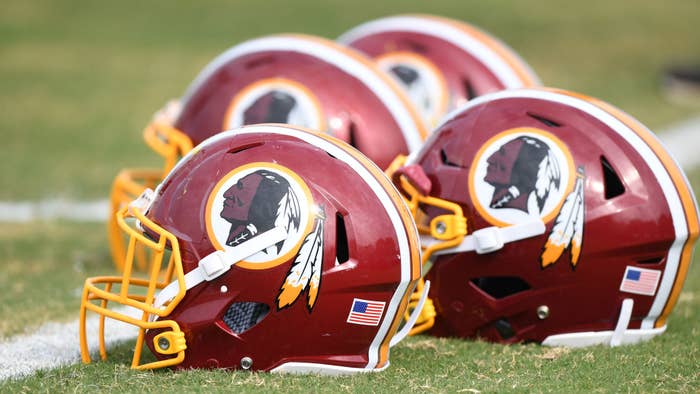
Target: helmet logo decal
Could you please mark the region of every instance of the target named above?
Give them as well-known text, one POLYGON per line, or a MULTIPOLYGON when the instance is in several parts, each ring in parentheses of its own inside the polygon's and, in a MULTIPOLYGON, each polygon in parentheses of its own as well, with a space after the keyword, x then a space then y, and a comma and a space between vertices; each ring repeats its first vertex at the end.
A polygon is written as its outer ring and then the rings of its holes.
POLYGON ((309 189, 299 176, 284 167, 271 163, 252 163, 233 170, 224 176, 217 184, 211 193, 207 205, 207 231, 213 245, 220 250, 237 246, 257 235, 276 227, 283 227, 287 233, 286 239, 239 262, 237 266, 250 269, 268 269, 289 260, 297 251, 305 234, 311 230, 312 221, 311 212, 313 203, 309 189))
POLYGON ((294 81, 281 78, 268 78, 256 82, 241 90, 232 100, 227 111, 223 126, 225 130, 251 124, 264 123, 284 123, 319 130, 324 129, 322 111, 318 100, 308 88, 294 81))
POLYGON ((408 52, 389 52, 377 58, 377 63, 381 69, 393 77, 408 95, 411 101, 419 111, 423 119, 430 125, 435 125, 447 110, 448 100, 448 89, 444 77, 437 67, 428 59, 416 54, 408 52))
POLYGON ((321 206, 315 218, 314 230, 305 237, 300 249, 281 287, 277 300, 278 309, 283 309, 293 304, 304 290, 308 289, 307 298, 307 308, 311 312, 316 301, 320 284, 321 274, 321 267, 323 259, 323 241, 325 213, 321 206))
POLYGON ((252 255, 237 264, 238 267, 255 270, 271 268, 294 259, 281 286, 277 301, 278 310, 292 305, 306 289, 307 291, 307 308, 311 312, 317 299, 320 286, 324 244, 324 229, 325 213, 323 207, 315 206, 309 188, 300 177, 285 167, 272 163, 252 163, 232 170, 219 181, 211 193, 207 205, 207 231, 213 245, 220 250, 241 245, 258 235, 275 227, 284 228, 287 233, 286 239, 252 255))
POLYGON ((583 184, 585 179, 585 175, 583 167, 578 167, 574 189, 566 198, 562 207, 555 220, 554 225, 544 246, 540 260, 542 268, 546 268, 557 261, 566 249, 570 249, 570 262, 572 269, 575 269, 580 255, 583 238, 584 210, 584 189, 583 184))
POLYGON ((540 218, 545 222, 552 220, 564 202, 566 194, 572 189, 575 178, 573 160, 568 148, 555 136, 542 130, 531 128, 516 128, 499 133, 486 142, 477 153, 470 170, 469 189, 477 211, 490 223, 500 227, 530 221, 534 218, 540 218))

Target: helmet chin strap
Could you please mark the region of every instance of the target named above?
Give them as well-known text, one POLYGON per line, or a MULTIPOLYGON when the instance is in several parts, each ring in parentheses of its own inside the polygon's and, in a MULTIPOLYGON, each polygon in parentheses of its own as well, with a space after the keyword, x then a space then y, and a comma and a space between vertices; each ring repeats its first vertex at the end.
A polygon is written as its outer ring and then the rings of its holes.
POLYGON ((542 341, 542 345, 549 346, 562 346, 576 348, 597 345, 606 345, 614 347, 646 341, 656 336, 661 334, 666 330, 666 326, 648 329, 632 329, 628 328, 633 310, 634 304, 634 300, 629 297, 623 300, 617 322, 615 326, 614 330, 579 332, 558 334, 550 335, 542 341))
MULTIPOLYGON (((540 219, 534 219, 534 220, 505 227, 499 227, 493 226, 479 229, 464 237, 461 243, 453 247, 434 251, 432 255, 440 255, 474 251, 478 254, 484 254, 494 252, 503 248, 506 243, 520 240, 544 234, 546 229, 544 222, 540 219)), ((421 244, 425 247, 436 242, 431 236, 421 236, 421 244)))
POLYGON ((619 317, 615 328, 612 335, 609 345, 612 347, 620 346, 622 342, 626 330, 629 324, 634 304, 634 299, 628 298, 623 300, 619 317))
POLYGON ((423 291, 420 299, 418 303, 411 314, 409 318, 404 325, 401 330, 394 335, 390 342, 390 347, 393 347, 406 337, 409 333, 420 315, 426 300, 430 287, 430 281, 425 281, 423 291))
MULTIPOLYGON (((184 287, 186 291, 203 282, 213 280, 224 274, 235 264, 287 238, 287 233, 283 227, 275 227, 240 244, 225 251, 217 250, 201 259, 198 263, 198 267, 184 275, 185 282, 184 287)), ((180 283, 176 280, 167 285, 156 297, 153 306, 157 308, 162 306, 177 295, 180 289, 180 283)))

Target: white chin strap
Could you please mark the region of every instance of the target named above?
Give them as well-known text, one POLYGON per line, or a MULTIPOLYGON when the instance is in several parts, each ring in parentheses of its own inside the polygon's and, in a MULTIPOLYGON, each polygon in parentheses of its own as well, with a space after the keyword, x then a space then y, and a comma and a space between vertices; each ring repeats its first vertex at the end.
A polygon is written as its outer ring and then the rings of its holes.
POLYGON ((666 329, 665 325, 659 328, 643 329, 628 329, 629 323, 631 319, 634 303, 633 299, 628 298, 623 300, 617 322, 614 331, 597 331, 570 333, 552 335, 546 338, 541 345, 550 346, 562 346, 575 348, 599 345, 608 345, 612 347, 633 344, 649 340, 655 336, 662 334, 666 329))
MULTIPOLYGON (((546 229, 543 221, 539 219, 504 227, 491 226, 477 230, 466 236, 460 244, 453 247, 435 251, 432 255, 440 255, 474 251, 478 254, 484 254, 494 252, 503 248, 507 243, 524 239, 544 234, 546 229)), ((439 242, 432 237, 421 235, 421 245, 426 246, 439 242)))
POLYGON ((412 328, 420 315, 427 297, 430 287, 430 281, 425 281, 422 295, 417 305, 414 309, 411 315, 402 328, 402 329, 393 336, 390 342, 390 347, 394 346, 404 339, 409 333, 412 328))
POLYGON ((619 317, 616 326, 614 330, 609 344, 611 347, 615 347, 621 345, 627 328, 629 324, 634 304, 634 300, 629 298, 623 300, 619 317))
MULTIPOLYGON (((225 251, 218 250, 206 256, 198 262, 198 267, 184 275, 186 291, 205 281, 210 281, 224 274, 235 264, 286 239, 287 233, 283 227, 275 227, 248 240, 235 247, 229 248, 225 251)), ((177 280, 168 285, 156 296, 153 307, 158 308, 162 306, 177 295, 179 291, 179 284, 177 280)))

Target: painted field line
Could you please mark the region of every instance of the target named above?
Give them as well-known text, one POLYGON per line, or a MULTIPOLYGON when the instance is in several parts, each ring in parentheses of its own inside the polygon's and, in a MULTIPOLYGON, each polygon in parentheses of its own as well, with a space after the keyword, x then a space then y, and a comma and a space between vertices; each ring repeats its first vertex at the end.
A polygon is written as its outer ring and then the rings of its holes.
POLYGON ((109 203, 107 200, 85 201, 72 201, 64 199, 53 199, 36 202, 26 201, 16 202, 0 201, 0 222, 23 223, 36 221, 65 220, 83 222, 103 222, 107 220, 109 209, 109 203))
MULTIPOLYGON (((81 362, 79 339, 79 324, 77 320, 69 323, 47 323, 31 334, 20 335, 0 340, 0 381, 12 378, 17 378, 32 374, 38 370, 49 369, 81 362)), ((105 340, 108 347, 133 338, 137 335, 137 327, 111 319, 106 319, 105 328, 105 340)), ((94 314, 88 318, 86 327, 88 334, 88 345, 94 361, 99 359, 99 349, 98 334, 99 318, 94 314)), ((134 308, 116 308, 114 309, 140 320, 141 312, 134 308)))
POLYGON ((681 166, 687 171, 696 168, 700 165, 700 115, 675 124, 668 128, 663 132, 659 133, 659 137, 667 148, 676 159, 681 166))

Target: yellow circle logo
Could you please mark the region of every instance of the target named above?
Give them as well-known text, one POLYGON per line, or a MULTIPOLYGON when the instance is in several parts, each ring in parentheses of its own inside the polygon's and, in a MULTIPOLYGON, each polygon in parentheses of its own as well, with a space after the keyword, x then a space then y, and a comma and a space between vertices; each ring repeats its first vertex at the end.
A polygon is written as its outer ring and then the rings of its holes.
POLYGON ((247 269, 264 269, 276 266, 289 260, 296 254, 305 235, 311 230, 313 223, 313 201, 309 188, 299 176, 285 167, 272 163, 257 162, 239 167, 231 171, 222 178, 213 189, 207 201, 206 214, 207 232, 213 245, 219 250, 226 250, 243 244, 256 236, 276 227, 285 229, 287 235, 286 239, 253 254, 236 265, 247 269))
POLYGON ((481 216, 490 223, 501 227, 530 221, 534 218, 540 218, 546 223, 555 217, 567 195, 572 189, 576 176, 573 159, 566 145, 554 135, 539 129, 523 127, 507 130, 496 135, 487 141, 476 154, 471 167, 469 177, 469 191, 475 207, 481 216))
POLYGON ((307 87, 297 82, 282 78, 267 78, 253 83, 241 90, 232 100, 227 110, 223 126, 225 130, 251 124, 268 123, 284 123, 309 128, 315 130, 326 130, 322 108, 319 101, 307 87))
POLYGON ((409 52, 391 52, 379 56, 376 60, 379 67, 394 78, 407 94, 412 102, 428 125, 434 126, 447 111, 449 97, 447 85, 443 75, 435 65, 425 57, 409 52))

